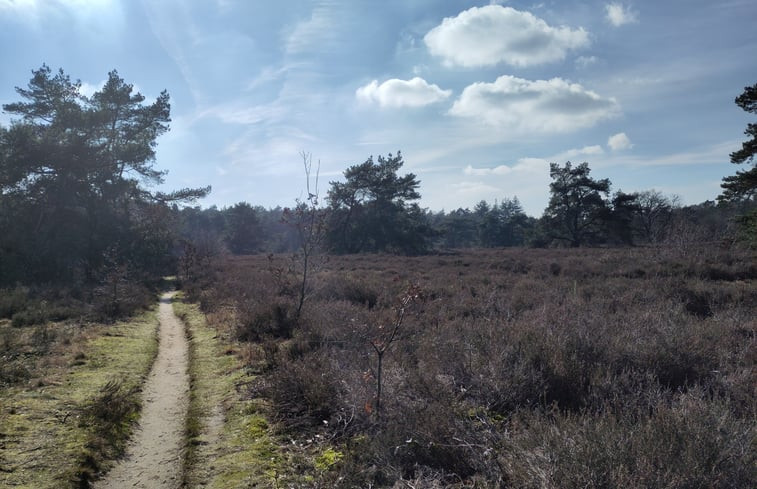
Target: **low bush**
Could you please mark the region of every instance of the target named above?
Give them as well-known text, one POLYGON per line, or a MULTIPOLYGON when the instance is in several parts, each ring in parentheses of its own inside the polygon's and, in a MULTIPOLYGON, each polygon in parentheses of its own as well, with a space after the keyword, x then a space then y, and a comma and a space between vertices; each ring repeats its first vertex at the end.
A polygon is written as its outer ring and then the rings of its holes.
POLYGON ((14 314, 18 313, 26 308, 29 297, 29 289, 24 287, 18 287, 11 289, 0 289, 0 318, 12 318, 14 314))
POLYGON ((752 446, 755 438, 753 386, 757 378, 754 347, 757 288, 744 274, 754 257, 738 250, 689 253, 636 249, 468 251, 448 260, 437 257, 344 256, 332 258, 313 280, 317 283, 297 322, 288 321, 295 300, 286 290, 272 286, 264 257, 231 258, 214 272, 220 279, 204 292, 210 317, 234 317, 238 339, 263 343, 254 361, 265 371, 251 395, 265 395, 287 438, 316 437, 344 456, 326 469, 312 468, 312 487, 707 487, 751 487, 757 484, 752 446), (424 301, 399 307, 396 297, 411 284, 420 284, 424 301), (408 316, 394 335, 390 335, 401 307, 408 316))
POLYGON ((273 372, 270 378, 270 383, 265 393, 275 403, 277 416, 288 431, 298 433, 320 427, 328 424, 340 409, 339 400, 339 387, 336 374, 326 360, 319 356, 307 356, 284 364, 273 372))

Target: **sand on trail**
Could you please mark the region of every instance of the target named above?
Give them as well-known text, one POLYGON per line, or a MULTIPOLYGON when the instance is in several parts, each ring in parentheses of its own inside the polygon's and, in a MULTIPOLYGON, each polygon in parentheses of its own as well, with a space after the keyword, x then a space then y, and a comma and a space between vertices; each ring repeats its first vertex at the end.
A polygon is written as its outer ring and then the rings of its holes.
POLYGON ((144 386, 142 412, 139 424, 122 460, 101 480, 94 484, 95 489, 147 488, 152 489, 174 489, 180 487, 182 480, 185 423, 189 397, 188 344, 183 323, 174 315, 171 303, 174 292, 168 292, 161 297, 159 309, 159 351, 151 372, 144 386))

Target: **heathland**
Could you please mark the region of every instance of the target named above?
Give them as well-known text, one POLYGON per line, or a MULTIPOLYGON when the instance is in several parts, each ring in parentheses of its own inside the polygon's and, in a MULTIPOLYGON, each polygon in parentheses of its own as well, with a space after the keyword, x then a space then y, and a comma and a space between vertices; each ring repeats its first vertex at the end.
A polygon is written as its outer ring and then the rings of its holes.
MULTIPOLYGON (((128 442, 140 423, 143 434, 156 420, 147 414, 156 396, 144 380, 169 370, 159 367, 166 326, 189 339, 172 358, 187 358, 188 395, 166 407, 166 420, 179 421, 169 476, 157 475, 168 487, 459 488, 757 487, 756 437, 757 187, 755 124, 747 125, 748 141, 730 159, 749 168, 724 179, 718 200, 687 206, 657 190, 612 193, 609 179, 592 177, 588 163, 550 163, 549 203, 540 218, 526 215, 516 196, 446 212, 421 208, 418 176, 399 173, 405 161, 399 152, 348 167, 322 198, 310 154, 302 153, 306 195, 290 208, 263 209, 244 202, 220 209, 188 206, 211 188, 155 191, 166 173, 155 167, 157 139, 169 129, 170 105, 166 91, 150 103, 114 70, 96 93, 84 95, 81 83, 43 65, 19 94, 21 101, 2 106, 14 119, 0 133, 0 483, 12 487, 89 487, 127 455, 141 452, 128 442), (175 285, 182 289, 171 310, 166 302, 156 315, 159 294, 175 285)), ((749 113, 757 113, 757 87, 747 87, 736 103, 749 113)), ((138 472, 118 478, 147 485, 138 472)))
POLYGON ((204 284, 187 287, 191 298, 199 303, 210 326, 228 341, 253 378, 237 385, 249 407, 249 421, 260 429, 263 415, 267 443, 273 439, 267 473, 271 487, 431 487, 749 487, 755 484, 755 343, 757 299, 757 269, 753 253, 707 247, 691 249, 662 248, 551 250, 481 250, 420 257, 380 255, 321 257, 308 280, 306 298, 299 314, 301 276, 291 255, 228 257, 209 263, 204 284))

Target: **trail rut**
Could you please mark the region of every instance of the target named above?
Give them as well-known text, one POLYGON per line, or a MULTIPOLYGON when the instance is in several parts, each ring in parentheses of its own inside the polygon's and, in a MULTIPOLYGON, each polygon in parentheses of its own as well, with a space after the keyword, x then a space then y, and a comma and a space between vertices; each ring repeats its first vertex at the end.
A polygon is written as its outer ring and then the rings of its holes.
POLYGON ((159 309, 159 352, 152 370, 146 382, 143 393, 143 407, 139 425, 127 449, 125 458, 116 465, 105 477, 94 485, 95 489, 132 489, 136 488, 155 489, 175 489, 181 486, 185 424, 189 392, 188 357, 188 344, 183 323, 174 315, 171 304, 174 292, 168 292, 161 297, 159 309))

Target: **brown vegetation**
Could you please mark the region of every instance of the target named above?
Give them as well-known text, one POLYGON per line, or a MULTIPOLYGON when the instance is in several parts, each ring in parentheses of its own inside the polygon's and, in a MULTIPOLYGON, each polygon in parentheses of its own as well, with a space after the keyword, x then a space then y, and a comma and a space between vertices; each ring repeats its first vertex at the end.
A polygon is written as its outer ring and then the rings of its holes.
POLYGON ((319 442, 328 458, 300 470, 309 475, 300 482, 315 487, 400 487, 401 480, 414 487, 751 487, 757 484, 755 451, 755 311, 757 307, 757 270, 753 254, 721 249, 687 249, 685 257, 672 249, 513 250, 468 252, 454 255, 411 258, 377 255, 332 257, 312 279, 313 293, 296 325, 297 291, 271 276, 276 266, 263 256, 225 258, 214 266, 215 281, 195 293, 210 319, 216 318, 234 330, 239 339, 259 344, 259 354, 250 354, 250 368, 263 372, 249 394, 269 398, 280 431, 295 447, 319 442), (419 286, 412 302, 400 302, 411 284, 419 286), (381 385, 380 417, 376 385, 381 385))

